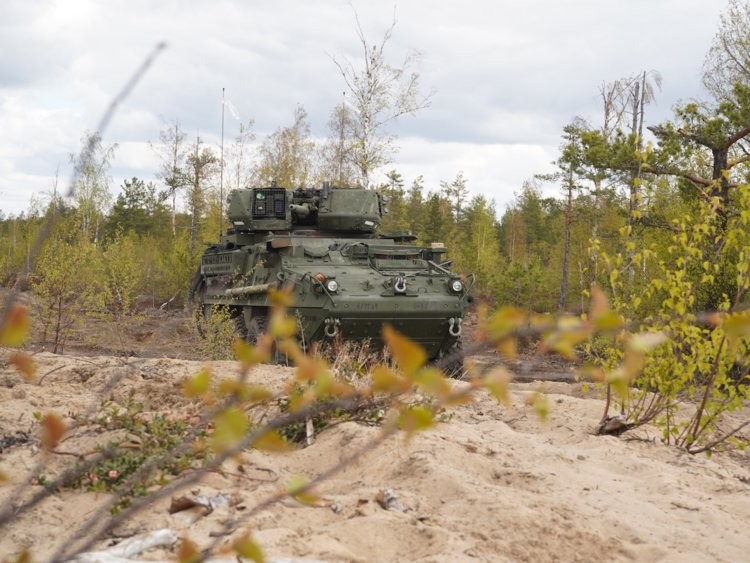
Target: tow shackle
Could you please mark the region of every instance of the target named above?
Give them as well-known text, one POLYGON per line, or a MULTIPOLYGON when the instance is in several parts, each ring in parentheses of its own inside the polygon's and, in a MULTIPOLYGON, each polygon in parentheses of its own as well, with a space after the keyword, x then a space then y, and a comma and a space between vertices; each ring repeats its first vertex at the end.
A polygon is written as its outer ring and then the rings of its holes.
POLYGON ((327 318, 325 321, 324 333, 326 337, 331 339, 335 338, 338 334, 340 329, 340 320, 338 319, 327 318))
POLYGON ((462 318, 449 318, 449 324, 448 331, 451 336, 456 337, 460 336, 462 332, 462 318))
POLYGON ((393 288, 395 293, 406 293, 406 281, 404 276, 399 276, 395 278, 393 288))

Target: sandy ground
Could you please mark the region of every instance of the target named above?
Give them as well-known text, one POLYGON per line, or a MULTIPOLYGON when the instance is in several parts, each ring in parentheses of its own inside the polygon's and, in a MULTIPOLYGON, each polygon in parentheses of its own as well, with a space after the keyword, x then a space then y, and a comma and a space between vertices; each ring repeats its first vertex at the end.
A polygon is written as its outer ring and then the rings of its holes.
MULTIPOLYGON (((232 535, 218 539, 221 546, 246 531, 251 531, 269 558, 336 561, 747 561, 750 550, 750 457, 739 455, 692 456, 659 444, 652 428, 621 438, 591 435, 602 412, 602 401, 583 392, 576 383, 514 384, 512 407, 500 406, 489 396, 479 395, 473 403, 457 407, 435 428, 407 442, 396 434, 326 482, 317 492, 334 506, 309 507, 285 500, 244 521, 232 535), (554 406, 549 421, 543 424, 525 404, 525 397, 543 385, 554 406), (382 508, 375 498, 389 488, 404 511, 382 508)), ((37 445, 33 411, 56 411, 63 416, 98 408, 101 390, 112 377, 123 377, 107 398, 123 403, 130 396, 154 412, 176 412, 189 407, 178 391, 183 379, 197 372, 206 363, 162 358, 142 359, 125 368, 125 359, 108 356, 63 356, 37 352, 35 358, 41 383, 27 384, 10 368, 0 368, 0 439, 28 432, 31 439, 6 445, 0 454, 0 469, 13 481, 0 488, 0 506, 6 506, 15 485, 30 481, 34 467, 42 461, 54 468, 71 461, 66 455, 45 460, 37 445)), ((378 435, 379 427, 347 421, 320 432, 311 446, 284 455, 249 451, 192 487, 189 494, 233 494, 238 503, 197 519, 181 512, 168 514, 169 500, 160 501, 125 525, 124 535, 166 528, 205 547, 228 519, 235 519, 276 492, 295 475, 314 477, 378 435)), ((35 561, 45 560, 109 498, 103 493, 63 491, 46 499, 32 511, 11 521, 0 532, 0 553, 6 561, 28 546, 35 561)), ((250 373, 251 380, 279 389, 292 374, 291 368, 260 365, 250 373)), ((231 377, 237 370, 233 362, 210 362, 213 372, 231 377)), ((142 557, 161 560, 175 556, 174 550, 153 548, 142 557)), ((75 437, 60 446, 74 449, 75 437)), ((111 538, 97 544, 100 548, 112 544, 111 538)))

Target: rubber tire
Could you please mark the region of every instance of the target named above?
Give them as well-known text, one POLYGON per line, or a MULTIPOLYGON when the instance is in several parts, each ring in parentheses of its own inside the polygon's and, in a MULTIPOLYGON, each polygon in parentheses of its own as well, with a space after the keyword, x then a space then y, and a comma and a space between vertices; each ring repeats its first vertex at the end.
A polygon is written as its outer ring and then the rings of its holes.
POLYGON ((238 307, 234 307, 231 311, 231 316, 233 320, 234 331, 238 338, 245 340, 247 340, 248 336, 248 328, 246 325, 243 313, 242 308, 238 307))
POLYGON ((252 318, 246 328, 246 341, 254 346, 257 345, 259 339, 267 332, 268 320, 267 316, 257 316, 252 318))
POLYGON ((441 356, 442 356, 438 363, 448 377, 456 379, 461 379, 465 373, 464 364, 464 355, 462 341, 459 337, 441 356))
MULTIPOLYGON (((253 345, 257 345, 259 339, 267 332, 268 326, 268 316, 256 316, 251 319, 247 327, 247 332, 246 341, 253 345)), ((271 348, 271 355, 269 363, 275 365, 288 365, 288 358, 279 352, 275 343, 275 341, 271 348)))

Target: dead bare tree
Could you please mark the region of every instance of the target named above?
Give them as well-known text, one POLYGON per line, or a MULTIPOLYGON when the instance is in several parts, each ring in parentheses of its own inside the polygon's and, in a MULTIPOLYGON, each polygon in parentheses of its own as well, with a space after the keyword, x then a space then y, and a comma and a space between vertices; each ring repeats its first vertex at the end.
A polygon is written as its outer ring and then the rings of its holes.
POLYGON ((396 24, 395 16, 379 43, 370 43, 366 38, 358 17, 355 11, 356 32, 362 49, 362 58, 358 65, 347 57, 330 56, 345 82, 348 96, 344 102, 353 110, 355 119, 351 133, 353 140, 350 157, 358 172, 360 182, 365 188, 370 186, 372 173, 378 168, 389 163, 392 157, 394 136, 387 132, 387 125, 403 115, 412 115, 430 105, 433 92, 421 93, 419 74, 414 68, 419 64, 420 54, 415 50, 409 51, 400 65, 393 65, 388 62, 385 52, 396 24))
POLYGON ((720 25, 705 59, 703 67, 703 84, 716 101, 720 102, 732 99, 734 95, 733 88, 736 83, 750 85, 750 25, 750 3, 742 0, 729 0, 726 10, 720 17, 720 25))

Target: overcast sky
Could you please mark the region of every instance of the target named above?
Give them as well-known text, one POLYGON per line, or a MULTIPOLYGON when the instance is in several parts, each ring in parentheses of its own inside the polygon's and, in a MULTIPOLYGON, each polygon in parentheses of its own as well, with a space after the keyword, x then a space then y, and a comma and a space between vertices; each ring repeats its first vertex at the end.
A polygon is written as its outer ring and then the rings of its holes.
MULTIPOLYGON (((726 0, 399 0, 395 2, 354 0, 160 0, 0 0, 0 210, 6 214, 27 210, 32 195, 50 191, 58 168, 63 188, 70 177, 69 153, 79 150, 82 132, 94 129, 111 100, 159 41, 168 45, 117 112, 104 134, 105 144, 119 143, 111 172, 114 188, 131 176, 153 181, 159 163, 149 147, 166 123, 177 120, 192 138, 198 132, 207 143, 220 144, 222 87, 243 121, 255 119, 254 131, 260 141, 279 126, 290 125, 296 104, 306 107, 315 137, 325 137, 330 110, 341 101, 344 84, 329 55, 357 60, 362 54, 354 24, 354 8, 369 42, 379 42, 395 16, 397 23, 385 55, 397 65, 411 48, 421 51, 421 83, 435 92, 431 107, 400 121, 394 129, 400 149, 390 167, 399 170, 408 184, 420 174, 430 190, 463 170, 470 192, 494 199, 500 212, 533 174, 551 171, 563 126, 579 114, 597 124, 601 113, 597 90, 602 83, 645 70, 659 70, 664 82, 656 104, 647 110, 646 124, 669 118, 675 102, 704 96, 699 82, 702 64, 726 0)), ((225 144, 237 134, 238 122, 228 113, 225 118, 225 144)))

